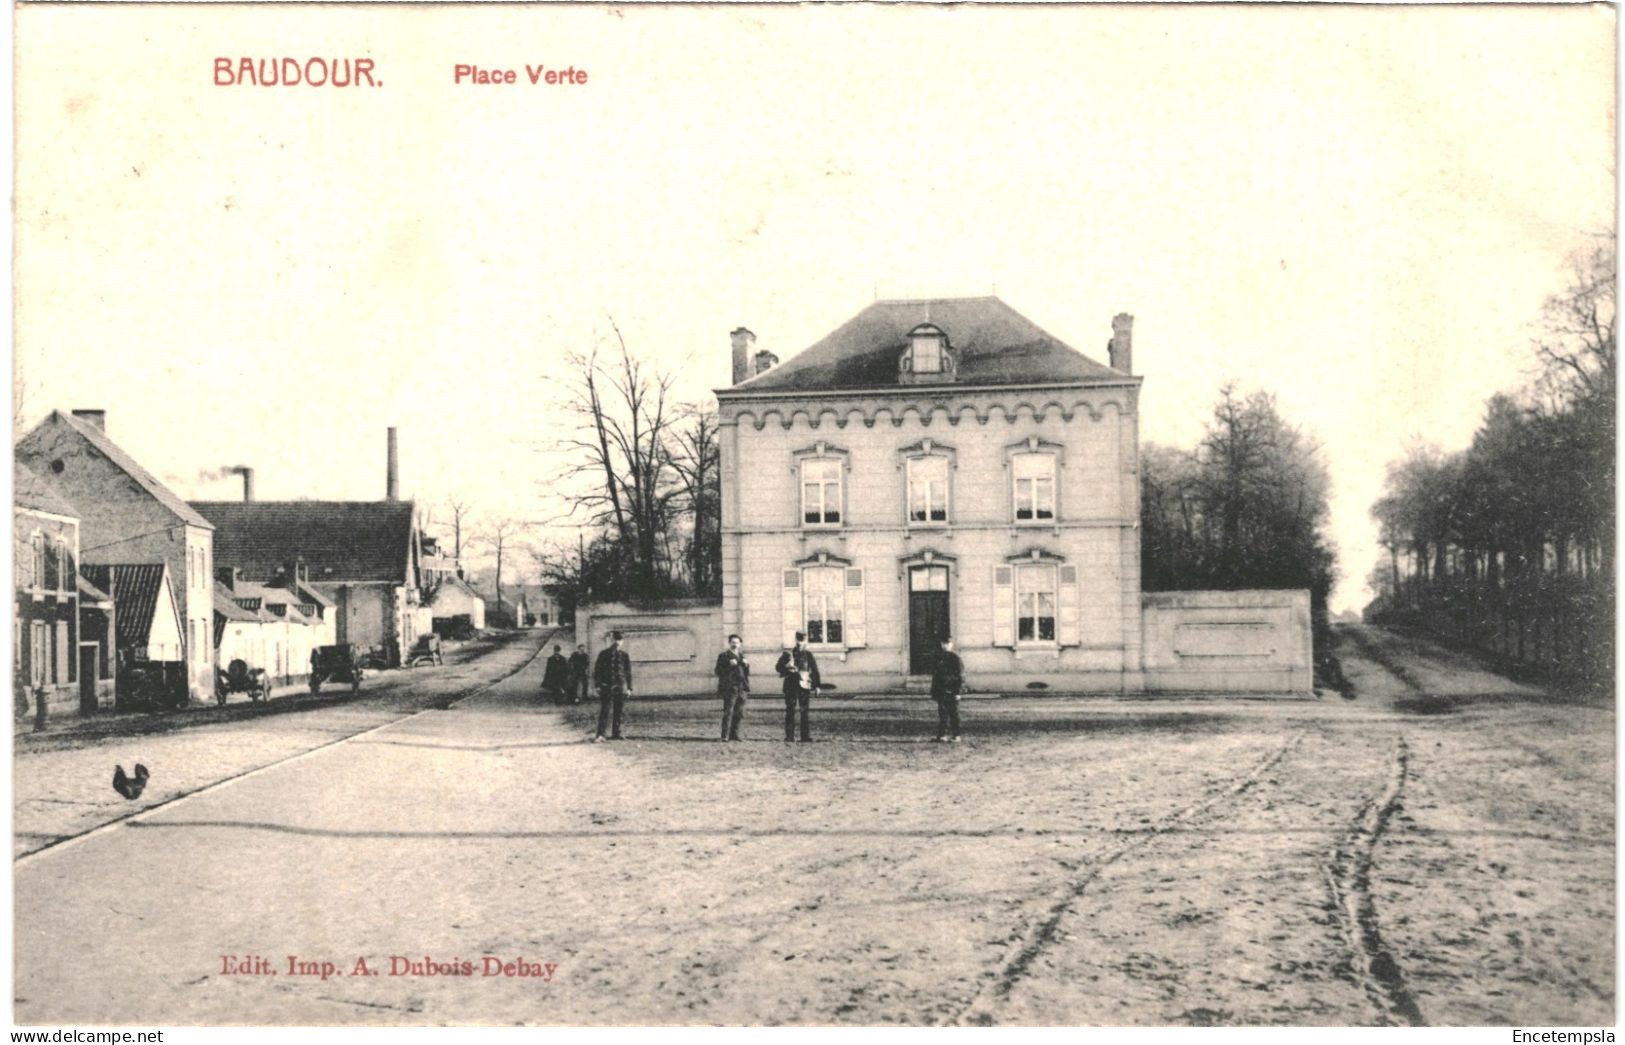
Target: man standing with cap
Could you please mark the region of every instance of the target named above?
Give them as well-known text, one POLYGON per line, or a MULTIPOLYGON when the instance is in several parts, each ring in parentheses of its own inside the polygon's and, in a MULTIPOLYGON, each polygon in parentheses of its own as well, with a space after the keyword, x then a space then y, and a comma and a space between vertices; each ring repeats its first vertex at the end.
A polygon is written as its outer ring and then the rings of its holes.
POLYGON ((785 700, 785 742, 793 742, 796 738, 795 731, 796 713, 799 706, 800 722, 800 742, 810 742, 810 696, 822 685, 815 657, 805 645, 805 632, 796 631, 794 648, 783 651, 776 666, 777 671, 783 679, 783 692, 785 700))
POLYGON ((931 693, 938 706, 938 728, 935 742, 949 741, 956 743, 960 741, 959 698, 964 687, 963 666, 961 659, 954 650, 952 638, 945 636, 941 641, 941 648, 934 666, 931 684, 931 693))
POLYGON ((606 730, 610 730, 608 739, 620 740, 624 701, 632 694, 632 674, 629 656, 621 646, 623 635, 619 630, 610 632, 611 645, 600 653, 595 664, 594 679, 599 690, 600 706, 595 742, 603 742, 606 738, 606 730))
POLYGON ((738 634, 728 636, 728 648, 718 655, 715 670, 719 695, 723 701, 723 719, 719 740, 724 741, 741 741, 739 733, 750 687, 748 661, 742 649, 742 639, 738 634))

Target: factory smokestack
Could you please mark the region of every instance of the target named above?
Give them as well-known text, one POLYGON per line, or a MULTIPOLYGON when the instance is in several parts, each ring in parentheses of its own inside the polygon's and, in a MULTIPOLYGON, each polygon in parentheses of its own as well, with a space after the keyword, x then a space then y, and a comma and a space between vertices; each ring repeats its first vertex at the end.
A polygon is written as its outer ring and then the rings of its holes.
POLYGON ((238 466, 231 470, 241 474, 243 485, 243 502, 248 503, 254 501, 254 469, 247 466, 238 466))
POLYGON ((399 500, 398 452, 397 439, 397 429, 390 426, 387 430, 387 458, 386 499, 391 502, 399 500))

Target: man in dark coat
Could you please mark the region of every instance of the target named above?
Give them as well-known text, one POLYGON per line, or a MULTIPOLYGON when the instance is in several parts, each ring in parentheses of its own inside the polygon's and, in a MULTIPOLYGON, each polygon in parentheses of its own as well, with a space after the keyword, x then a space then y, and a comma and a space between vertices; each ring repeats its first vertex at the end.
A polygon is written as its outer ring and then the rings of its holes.
POLYGON ((547 660, 541 687, 544 695, 557 699, 561 698, 568 679, 568 663, 562 653, 562 645, 555 645, 553 653, 547 660))
POLYGON ((579 644, 569 659, 569 675, 568 686, 570 704, 576 704, 590 695, 591 663, 584 644, 579 644))
POLYGON ((947 741, 956 743, 960 741, 959 698, 964 686, 963 664, 953 647, 952 637, 943 637, 941 648, 934 665, 931 684, 931 693, 938 706, 938 729, 935 741, 940 742, 947 741))
POLYGON ((599 691, 600 707, 595 742, 604 742, 608 730, 608 739, 622 740, 621 728, 624 702, 632 694, 632 674, 629 656, 622 647, 622 632, 613 630, 610 634, 611 645, 599 653, 594 670, 594 679, 599 691))
POLYGON ((810 742, 810 696, 822 685, 815 657, 805 645, 805 632, 796 631, 794 648, 783 651, 775 668, 783 680, 783 692, 785 700, 785 742, 793 742, 796 738, 795 727, 797 708, 800 715, 800 742, 810 742))
POLYGON ((750 689, 748 661, 742 649, 742 639, 738 634, 731 634, 728 639, 728 649, 719 654, 715 669, 719 696, 723 699, 723 714, 720 741, 741 741, 739 733, 750 689))

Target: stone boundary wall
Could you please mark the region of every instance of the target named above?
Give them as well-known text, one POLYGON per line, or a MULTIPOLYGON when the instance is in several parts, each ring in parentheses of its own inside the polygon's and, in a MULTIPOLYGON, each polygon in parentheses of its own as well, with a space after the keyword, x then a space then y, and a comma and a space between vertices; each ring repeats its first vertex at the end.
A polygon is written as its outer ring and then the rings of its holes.
POLYGON ((1149 593, 1142 595, 1144 686, 1147 693, 1209 693, 1308 694, 1313 690, 1312 627, 1308 590, 1254 590, 1149 593))

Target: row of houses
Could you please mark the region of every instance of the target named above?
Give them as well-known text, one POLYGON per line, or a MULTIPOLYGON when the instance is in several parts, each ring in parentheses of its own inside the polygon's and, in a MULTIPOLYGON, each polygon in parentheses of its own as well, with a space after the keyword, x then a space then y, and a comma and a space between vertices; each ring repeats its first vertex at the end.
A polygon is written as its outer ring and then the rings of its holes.
MULTIPOLYGON (((236 660, 265 671, 274 685, 304 682, 315 647, 351 643, 392 667, 440 622, 467 621, 475 630, 486 626, 486 600, 464 578, 458 561, 420 531, 415 504, 399 499, 395 429, 389 429, 385 498, 380 501, 260 501, 253 498, 253 471, 244 467, 242 501, 184 501, 111 439, 104 410, 55 411, 17 443, 14 461, 14 676, 19 693, 44 694, 49 713, 106 709, 131 687, 158 687, 170 702, 212 699, 218 672, 236 660)), ((522 606, 509 619, 526 620, 522 606)))

